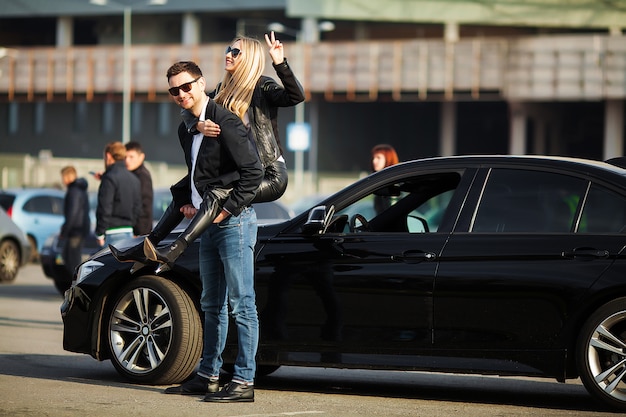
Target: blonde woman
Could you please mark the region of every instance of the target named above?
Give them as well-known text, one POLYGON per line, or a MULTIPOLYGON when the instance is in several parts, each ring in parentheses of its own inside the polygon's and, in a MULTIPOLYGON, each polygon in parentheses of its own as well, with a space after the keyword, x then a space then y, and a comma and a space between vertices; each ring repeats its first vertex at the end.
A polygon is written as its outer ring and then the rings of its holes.
MULTIPOLYGON (((254 203, 277 200, 285 192, 287 185, 287 172, 278 131, 277 115, 279 107, 293 106, 305 100, 302 87, 293 73, 284 55, 284 47, 272 31, 265 39, 276 74, 282 82, 282 86, 270 77, 262 75, 265 65, 265 53, 262 43, 255 39, 243 36, 236 37, 226 49, 224 76, 213 92, 209 94, 218 103, 237 115, 249 129, 249 133, 257 148, 261 162, 265 171, 264 179, 257 191, 254 203)), ((210 120, 200 121, 184 109, 181 114, 189 131, 193 133, 197 131, 209 137, 216 137, 220 133, 219 126, 210 120)))

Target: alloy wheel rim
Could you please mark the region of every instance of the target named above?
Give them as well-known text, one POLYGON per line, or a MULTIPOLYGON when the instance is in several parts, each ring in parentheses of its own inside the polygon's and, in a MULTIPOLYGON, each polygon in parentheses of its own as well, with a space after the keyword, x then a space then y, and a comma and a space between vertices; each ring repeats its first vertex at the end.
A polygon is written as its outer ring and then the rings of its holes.
POLYGON ((114 309, 109 327, 112 352, 118 363, 124 367, 129 373, 144 374, 153 371, 161 364, 166 356, 172 342, 172 323, 171 312, 165 300, 154 290, 147 288, 136 288, 126 294, 119 300, 114 309))
POLYGON ((0 254, 0 268, 8 275, 12 276, 17 272, 18 266, 17 257, 17 253, 10 247, 6 247, 0 254))
POLYGON ((605 394, 614 398, 619 401, 626 401, 626 311, 620 311, 608 317, 599 324, 593 332, 588 345, 587 356, 590 371, 598 388, 602 390, 605 394))

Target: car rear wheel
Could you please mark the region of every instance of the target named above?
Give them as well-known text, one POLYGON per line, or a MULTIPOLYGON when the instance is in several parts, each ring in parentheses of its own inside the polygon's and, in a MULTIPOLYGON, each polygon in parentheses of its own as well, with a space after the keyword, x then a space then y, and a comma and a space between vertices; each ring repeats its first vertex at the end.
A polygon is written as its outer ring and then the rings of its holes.
POLYGON ((626 410, 626 298, 619 298, 604 305, 593 313, 582 328, 578 342, 576 357, 580 377, 587 390, 597 399, 613 408, 626 410))
POLYGON ((175 283, 158 276, 143 276, 132 281, 122 289, 109 312, 107 333, 112 362, 117 371, 125 377, 138 383, 163 385, 180 383, 192 374, 202 353, 202 327, 199 314, 191 297, 175 283))
POLYGON ((18 247, 13 241, 6 240, 0 243, 0 282, 6 282, 13 281, 17 275, 20 265, 20 255, 18 247))
POLYGON ((31 248, 31 253, 30 262, 33 263, 37 263, 39 260, 39 253, 36 240, 33 236, 28 235, 27 237, 31 248))

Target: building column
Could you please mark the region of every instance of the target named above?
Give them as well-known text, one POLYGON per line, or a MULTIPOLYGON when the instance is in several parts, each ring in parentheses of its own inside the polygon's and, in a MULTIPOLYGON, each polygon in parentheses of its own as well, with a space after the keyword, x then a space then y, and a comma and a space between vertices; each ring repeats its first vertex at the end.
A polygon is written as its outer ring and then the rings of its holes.
POLYGON ((181 36, 183 45, 199 45, 201 38, 201 26, 200 22, 198 18, 195 14, 191 13, 184 13, 182 20, 182 32, 181 36))
POLYGON ((68 16, 61 16, 57 18, 56 29, 56 47, 69 47, 73 45, 73 18, 68 16))
POLYGON ((546 154, 546 148, 547 150, 546 141, 547 143, 546 130, 547 125, 546 121, 540 118, 533 118, 533 136, 532 141, 533 145, 532 149, 532 153, 540 155, 546 154))
POLYGON ((439 150, 440 156, 450 156, 456 154, 456 103, 453 101, 445 101, 441 103, 440 118, 440 145, 439 150))
POLYGON ((603 160, 624 156, 624 100, 606 100, 605 105, 605 122, 603 152, 603 160))
POLYGON ((510 127, 509 148, 509 154, 516 155, 522 155, 526 153, 526 115, 522 104, 515 102, 509 102, 511 123, 510 127))

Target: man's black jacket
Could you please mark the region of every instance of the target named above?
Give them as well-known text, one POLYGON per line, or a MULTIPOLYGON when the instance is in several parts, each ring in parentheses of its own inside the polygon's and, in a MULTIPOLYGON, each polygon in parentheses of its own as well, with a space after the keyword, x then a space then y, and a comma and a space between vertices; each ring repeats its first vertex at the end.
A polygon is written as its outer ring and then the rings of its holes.
POLYGON ((141 196, 139 179, 127 169, 124 161, 118 161, 113 164, 109 165, 101 178, 101 182, 98 193, 98 203, 96 213, 97 222, 95 232, 97 237, 103 236, 107 229, 122 227, 133 227, 138 219, 141 209, 141 196))
MULTIPOLYGON (((200 195, 204 196, 205 192, 213 188, 233 188, 224 204, 223 208, 233 215, 238 216, 245 207, 249 206, 263 177, 263 170, 256 150, 248 135, 247 129, 238 117, 210 99, 207 105, 205 117, 214 121, 221 126, 221 134, 216 138, 204 137, 196 162, 193 181, 200 195)), ((190 179, 192 168, 191 160, 192 152, 193 134, 189 133, 183 121, 178 128, 179 139, 185 155, 185 160, 188 167, 188 174, 178 183, 172 187, 172 194, 178 206, 191 203, 191 186, 190 179)))

